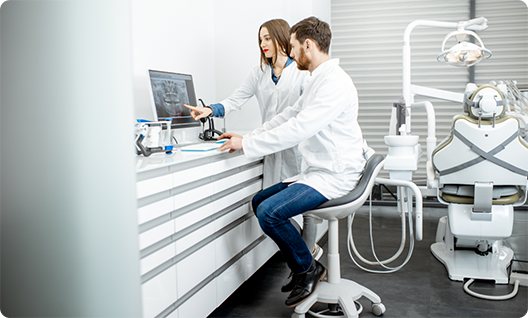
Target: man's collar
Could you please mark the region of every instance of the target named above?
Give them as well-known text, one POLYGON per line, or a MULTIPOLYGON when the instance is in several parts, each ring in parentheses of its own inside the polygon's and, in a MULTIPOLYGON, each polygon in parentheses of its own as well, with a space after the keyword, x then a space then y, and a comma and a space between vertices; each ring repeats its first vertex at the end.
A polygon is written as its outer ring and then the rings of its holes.
POLYGON ((323 62, 316 67, 311 73, 312 77, 313 75, 317 75, 322 72, 326 69, 335 65, 339 65, 339 58, 333 58, 335 59, 330 59, 323 62))

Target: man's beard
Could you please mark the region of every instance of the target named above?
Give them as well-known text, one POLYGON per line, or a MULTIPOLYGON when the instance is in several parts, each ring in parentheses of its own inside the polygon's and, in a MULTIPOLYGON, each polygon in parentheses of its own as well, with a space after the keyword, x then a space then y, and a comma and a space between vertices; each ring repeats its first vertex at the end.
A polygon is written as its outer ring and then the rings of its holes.
POLYGON ((308 60, 306 57, 304 50, 304 48, 301 48, 300 51, 298 60, 296 59, 297 66, 299 70, 308 70, 309 61, 308 60))

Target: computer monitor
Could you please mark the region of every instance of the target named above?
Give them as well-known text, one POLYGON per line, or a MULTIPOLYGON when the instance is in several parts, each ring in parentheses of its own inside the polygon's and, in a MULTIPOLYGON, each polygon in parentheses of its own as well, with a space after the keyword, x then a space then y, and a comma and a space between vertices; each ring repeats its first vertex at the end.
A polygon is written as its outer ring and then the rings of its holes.
POLYGON ((172 128, 184 128, 200 126, 200 122, 193 119, 190 114, 190 110, 183 106, 184 104, 196 106, 197 104, 192 75, 152 70, 148 70, 148 75, 150 83, 150 92, 155 121, 159 121, 172 119, 172 128))

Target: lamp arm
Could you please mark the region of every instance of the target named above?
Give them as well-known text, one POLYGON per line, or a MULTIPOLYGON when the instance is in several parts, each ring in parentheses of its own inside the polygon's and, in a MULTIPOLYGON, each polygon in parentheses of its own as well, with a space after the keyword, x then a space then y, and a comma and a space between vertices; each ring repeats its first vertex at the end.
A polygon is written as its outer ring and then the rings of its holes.
POLYGON ((424 96, 460 103, 464 103, 464 93, 457 93, 445 90, 438 89, 422 86, 411 84, 411 90, 414 95, 424 96))
POLYGON ((451 22, 446 22, 427 20, 415 20, 408 25, 404 33, 404 45, 410 43, 410 35, 414 28, 418 26, 440 27, 441 28, 452 28, 457 29, 458 26, 460 22, 459 23, 451 22))
POLYGON ((471 20, 465 21, 461 21, 457 23, 453 22, 447 22, 428 20, 416 20, 410 23, 406 28, 404 35, 404 45, 410 43, 410 35, 414 28, 418 26, 424 26, 446 28, 452 28, 457 29, 460 27, 467 30, 479 31, 487 29, 487 19, 483 17, 479 17, 471 20))
POLYGON ((403 62, 403 96, 407 110, 407 113, 405 123, 405 135, 410 134, 411 130, 410 119, 411 115, 410 111, 410 107, 413 102, 411 91, 411 58, 410 37, 411 33, 415 27, 420 26, 424 26, 446 28, 452 28, 457 29, 458 23, 452 22, 446 22, 426 20, 415 20, 408 25, 405 30, 404 35, 402 58, 403 62))
POLYGON ((484 48, 484 45, 482 41, 478 35, 475 32, 471 31, 454 31, 450 33, 444 38, 441 48, 441 51, 444 52, 445 50, 445 45, 448 39, 452 36, 460 35, 461 34, 466 35, 470 35, 474 37, 479 43, 482 48, 484 48))
POLYGON ((480 31, 487 29, 488 25, 487 24, 487 19, 483 17, 479 17, 471 20, 458 22, 460 23, 458 24, 462 24, 462 27, 467 30, 480 31))

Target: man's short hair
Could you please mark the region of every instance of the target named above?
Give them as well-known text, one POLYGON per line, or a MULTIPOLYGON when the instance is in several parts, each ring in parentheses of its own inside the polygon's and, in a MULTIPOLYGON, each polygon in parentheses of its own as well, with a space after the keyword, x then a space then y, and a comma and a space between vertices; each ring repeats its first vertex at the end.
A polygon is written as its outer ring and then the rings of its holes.
POLYGON ((290 33, 291 34, 295 33, 297 39, 300 43, 304 43, 305 39, 310 39, 314 41, 317 45, 320 51, 328 54, 332 35, 328 23, 322 21, 317 18, 312 16, 301 21, 296 24, 291 28, 290 33))

